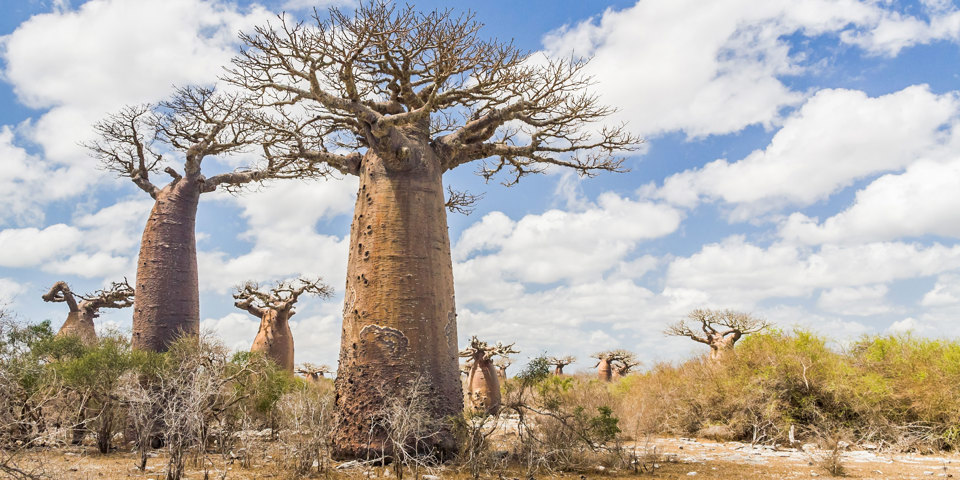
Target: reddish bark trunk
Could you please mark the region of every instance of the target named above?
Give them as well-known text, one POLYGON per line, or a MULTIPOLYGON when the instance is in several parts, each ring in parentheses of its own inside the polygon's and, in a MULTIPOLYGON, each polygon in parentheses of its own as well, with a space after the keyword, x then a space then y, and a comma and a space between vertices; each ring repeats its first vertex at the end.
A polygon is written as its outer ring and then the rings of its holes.
POLYGON ((187 176, 168 185, 159 191, 156 201, 144 229, 138 261, 132 337, 132 348, 162 352, 180 335, 197 335, 199 331, 199 302, 195 228, 196 215, 200 193, 201 183, 198 178, 187 176))
POLYGON ((79 337, 82 343, 88 346, 97 344, 97 337, 93 320, 95 316, 96 312, 82 307, 78 310, 69 312, 66 320, 59 330, 56 336, 68 336, 73 335, 79 337))
POLYGON ((294 369, 294 343, 289 324, 289 311, 280 311, 270 308, 263 308, 259 330, 251 348, 251 352, 262 352, 284 370, 293 373, 294 369))
POLYGON ((491 360, 475 360, 471 369, 468 383, 469 389, 470 406, 477 411, 492 415, 496 414, 499 410, 501 403, 501 396, 498 376, 491 360))
MULTIPOLYGON (((385 397, 397 394, 419 375, 430 383, 434 419, 445 419, 463 412, 463 398, 459 376, 456 321, 452 267, 440 167, 429 147, 423 146, 417 165, 405 170, 390 169, 371 149, 364 155, 359 176, 360 183, 352 224, 338 374, 335 383, 337 412, 345 421, 338 422, 334 437, 338 457, 363 457, 369 452, 379 454, 383 445, 383 432, 370 430, 371 419, 382 407, 385 397)), ((456 450, 452 433, 445 430, 433 438, 440 452, 456 450)))
POLYGON ((612 370, 609 359, 600 359, 598 366, 598 377, 601 381, 610 382, 612 379, 612 370))
POLYGON ((555 367, 554 374, 555 376, 559 376, 563 375, 563 366, 561 365, 556 365, 555 367))
POLYGON ((499 367, 498 365, 497 370, 497 375, 501 381, 505 381, 507 380, 507 376, 506 371, 507 367, 499 367))

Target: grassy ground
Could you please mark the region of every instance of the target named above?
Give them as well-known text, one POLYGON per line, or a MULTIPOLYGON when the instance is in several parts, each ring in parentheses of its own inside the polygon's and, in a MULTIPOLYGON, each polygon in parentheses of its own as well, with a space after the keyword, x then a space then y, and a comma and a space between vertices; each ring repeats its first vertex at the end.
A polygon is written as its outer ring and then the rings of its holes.
MULTIPOLYGON (((532 478, 582 479, 587 478, 616 478, 711 479, 723 480, 742 479, 789 479, 831 477, 818 463, 828 452, 805 452, 794 449, 753 448, 736 442, 724 443, 672 438, 658 438, 646 442, 640 447, 649 452, 656 446, 656 455, 647 457, 659 466, 651 472, 605 471, 547 474, 542 472, 532 478)), ((135 469, 136 455, 122 451, 100 456, 93 447, 71 447, 52 450, 36 450, 26 457, 30 463, 42 462, 46 471, 51 478, 77 480, 110 479, 162 479, 166 460, 163 454, 150 458, 145 473, 135 469)), ((846 471, 846 478, 873 479, 914 479, 960 477, 960 455, 937 456, 889 455, 881 453, 854 450, 842 452, 841 462, 846 471)), ((222 456, 212 455, 206 470, 188 463, 187 479, 232 479, 291 478, 290 474, 278 468, 275 459, 282 451, 250 460, 248 467, 237 461, 227 463, 222 456)), ((317 474, 312 478, 350 479, 357 478, 396 478, 389 468, 368 467, 347 469, 324 474, 317 474)), ((422 473, 431 474, 443 479, 466 479, 470 477, 451 467, 422 473)), ((502 471, 504 479, 529 479, 521 471, 502 471)), ((499 474, 492 472, 484 477, 497 479, 499 474)), ((416 478, 411 471, 404 478, 416 478)))

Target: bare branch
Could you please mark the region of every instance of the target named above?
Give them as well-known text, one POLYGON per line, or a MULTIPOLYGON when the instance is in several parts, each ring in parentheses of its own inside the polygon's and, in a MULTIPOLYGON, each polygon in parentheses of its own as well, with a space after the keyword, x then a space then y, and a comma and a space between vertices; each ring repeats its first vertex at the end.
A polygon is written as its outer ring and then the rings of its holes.
POLYGON ((74 294, 70 290, 66 282, 62 281, 57 281, 46 294, 42 295, 42 299, 46 302, 63 302, 67 303, 70 311, 75 312, 79 310, 74 294))
POLYGON ((256 316, 262 316, 264 309, 269 309, 288 312, 290 317, 295 314, 293 308, 301 295, 305 293, 316 295, 322 298, 332 297, 333 289, 319 278, 314 279, 300 278, 293 281, 280 281, 274 287, 267 289, 262 288, 255 282, 248 282, 236 288, 237 292, 232 296, 236 299, 235 306, 245 310, 256 316))
POLYGON ((457 191, 448 186, 447 189, 448 194, 445 206, 450 212, 454 212, 469 216, 475 210, 475 206, 484 196, 484 194, 475 195, 465 191, 457 191))
POLYGON ((112 282, 110 288, 98 290, 90 294, 82 296, 81 308, 89 309, 96 311, 102 308, 112 308, 117 309, 131 307, 134 303, 135 291, 126 278, 121 282, 112 282))

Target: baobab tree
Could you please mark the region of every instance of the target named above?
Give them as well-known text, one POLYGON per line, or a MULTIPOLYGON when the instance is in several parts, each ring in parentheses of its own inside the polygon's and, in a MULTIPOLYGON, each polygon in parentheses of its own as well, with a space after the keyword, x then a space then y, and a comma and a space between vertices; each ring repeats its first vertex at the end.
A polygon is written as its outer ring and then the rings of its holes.
POLYGON ((494 361, 494 365, 497 370, 497 375, 500 381, 506 381, 508 377, 506 371, 509 366, 512 365, 512 360, 508 357, 504 356, 499 358, 494 361))
POLYGON ((275 178, 291 178, 309 175, 309 171, 300 170, 293 161, 269 158, 259 164, 205 178, 201 170, 202 162, 208 157, 238 153, 256 144, 266 146, 271 142, 254 126, 260 123, 257 111, 239 95, 218 93, 210 88, 190 87, 178 89, 172 97, 155 105, 128 106, 93 126, 99 138, 86 146, 105 169, 127 178, 153 198, 155 203, 144 228, 137 264, 136 291, 133 319, 132 346, 137 349, 163 351, 181 334, 197 335, 199 327, 199 299, 195 231, 196 216, 200 194, 222 189, 236 191, 244 184, 275 178), (182 156, 182 172, 178 172, 162 155, 172 150, 174 157, 182 156), (155 185, 153 175, 161 171, 166 173, 173 179, 164 186, 155 185))
MULTIPOLYGON (((442 175, 458 167, 479 161, 478 173, 487 179, 503 174, 507 185, 550 167, 567 167, 583 175, 623 170, 621 152, 635 148, 639 140, 621 126, 604 127, 597 124, 614 111, 589 92, 591 83, 580 60, 535 58, 507 43, 480 38, 481 26, 471 14, 453 15, 450 10, 422 13, 398 3, 373 0, 362 3, 350 14, 334 9, 308 23, 266 25, 241 36, 245 47, 225 80, 258 95, 261 104, 275 107, 271 134, 286 140, 286 149, 271 149, 272 155, 296 157, 321 172, 358 176, 359 187, 351 228, 336 405, 340 418, 334 436, 338 457, 361 456, 381 449, 385 433, 371 428, 371 416, 382 409, 386 398, 397 395, 416 378, 426 379, 434 399, 429 413, 438 420, 458 415, 463 410, 457 371, 457 333, 453 278, 442 175)), ((451 432, 436 434, 434 447, 442 451, 456 448, 451 432)))
POLYGON ((325 365, 317 365, 310 363, 303 363, 297 368, 296 372, 302 374, 309 383, 319 383, 321 378, 325 378, 325 375, 332 372, 329 366, 325 365))
POLYGON ((625 350, 609 350, 593 354, 593 358, 597 358, 597 364, 593 366, 597 369, 597 378, 605 382, 613 381, 613 373, 616 363, 623 357, 625 350))
POLYGON ((614 359, 611 363, 614 377, 625 377, 635 367, 642 363, 634 357, 636 356, 631 352, 619 349, 613 351, 614 359))
POLYGON ((470 359, 470 369, 467 381, 470 406, 477 411, 493 415, 498 412, 501 404, 501 398, 499 380, 493 363, 494 357, 507 355, 520 352, 513 349, 513 344, 503 346, 499 341, 496 345, 491 346, 473 336, 468 346, 460 352, 460 356, 470 359))
POLYGON ((547 361, 549 365, 553 365, 555 367, 554 371, 554 375, 558 376, 563 375, 563 368, 567 365, 574 363, 576 361, 576 357, 570 355, 562 357, 549 357, 547 361))
POLYGON ((735 343, 745 335, 759 332, 769 327, 769 323, 764 319, 756 317, 746 313, 730 310, 697 309, 688 314, 687 318, 669 326, 664 332, 668 335, 688 337, 697 342, 708 345, 711 349, 709 358, 713 363, 721 360, 726 352, 731 351, 734 347, 735 343), (698 333, 687 321, 700 328, 702 334, 698 333))
POLYGON ((45 302, 67 303, 69 310, 67 318, 56 335, 60 336, 75 335, 87 346, 97 344, 97 337, 93 320, 98 317, 101 308, 125 308, 134 305, 135 292, 125 278, 123 282, 113 282, 109 288, 96 291, 88 295, 81 295, 73 293, 66 282, 58 281, 41 297, 45 302))
POLYGON ((282 281, 270 289, 262 289, 256 282, 248 282, 238 287, 236 292, 233 296, 236 301, 235 306, 261 319, 260 327, 251 347, 251 352, 262 352, 284 370, 294 373, 294 340, 288 321, 296 312, 293 308, 302 294, 306 293, 329 299, 334 290, 319 279, 312 280, 301 278, 296 281, 282 281))

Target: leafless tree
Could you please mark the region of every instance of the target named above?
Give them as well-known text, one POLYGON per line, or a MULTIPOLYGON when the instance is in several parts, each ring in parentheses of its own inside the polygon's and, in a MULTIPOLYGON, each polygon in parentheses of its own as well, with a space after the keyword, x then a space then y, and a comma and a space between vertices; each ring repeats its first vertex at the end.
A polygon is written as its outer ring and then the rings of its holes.
POLYGON ((499 381, 493 362, 495 357, 519 352, 513 349, 513 344, 503 345, 499 342, 495 345, 491 346, 473 336, 468 346, 460 352, 460 356, 469 359, 470 369, 467 380, 469 397, 471 406, 477 411, 493 415, 499 412, 501 401, 501 397, 499 381))
POLYGON ((127 308, 134 304, 134 290, 125 277, 123 282, 113 282, 110 288, 100 290, 88 295, 79 295, 72 292, 66 282, 60 281, 55 283, 47 293, 41 296, 45 302, 60 302, 68 304, 69 312, 66 320, 56 335, 77 335, 83 343, 89 346, 97 343, 97 337, 93 320, 99 316, 99 310, 103 308, 127 308))
POLYGON ((629 374, 631 370, 642 363, 637 359, 633 353, 626 350, 619 349, 613 351, 614 358, 611 364, 614 377, 623 377, 629 374))
POLYGON ((138 260, 132 342, 135 348, 162 352, 181 334, 199 334, 199 307, 195 231, 196 215, 200 194, 222 189, 235 192, 243 185, 275 178, 298 178, 311 175, 313 171, 301 169, 292 161, 267 156, 263 162, 236 171, 217 174, 207 178, 202 173, 201 165, 205 158, 242 152, 255 145, 269 146, 273 140, 255 126, 261 124, 259 111, 243 96, 217 92, 212 88, 190 87, 178 89, 171 98, 156 105, 129 106, 94 125, 99 138, 86 146, 105 169, 128 178, 156 201, 144 229, 138 260), (162 155, 170 149, 177 156, 183 155, 182 172, 178 172, 162 155), (152 175, 164 171, 173 179, 164 186, 157 186, 152 175))
POLYGON ((507 380, 507 375, 506 371, 509 366, 512 365, 512 360, 506 356, 502 356, 494 361, 494 365, 497 370, 497 374, 501 382, 507 380))
MULTIPOLYGON (((337 443, 341 456, 360 456, 383 439, 380 435, 368 446, 364 426, 385 401, 378 394, 389 384, 396 388, 421 375, 429 378, 437 396, 435 418, 457 415, 462 409, 456 362, 456 313, 442 174, 459 166, 478 162, 478 173, 488 179, 502 174, 510 186, 526 175, 554 167, 572 168, 581 175, 624 170, 619 153, 634 149, 639 141, 622 126, 598 126, 615 109, 601 104, 590 91, 591 79, 584 74, 585 62, 532 56, 507 43, 481 38, 481 27, 472 14, 456 14, 449 10, 420 13, 410 6, 379 0, 363 1, 351 14, 334 9, 308 23, 289 23, 283 18, 241 36, 245 45, 226 80, 258 95, 259 102, 276 110, 268 119, 272 138, 284 141, 282 147, 267 149, 275 158, 296 157, 322 174, 357 175, 360 180, 351 233, 339 372, 336 384, 338 412, 344 420, 338 424, 337 443)), ((442 448, 455 448, 452 437, 441 437, 442 448)))
POLYGON ((296 313, 294 307, 300 296, 306 293, 325 298, 332 296, 333 289, 319 279, 309 279, 301 278, 296 281, 282 281, 270 289, 261 288, 256 282, 248 282, 239 287, 233 296, 236 300, 235 306, 261 319, 259 329, 251 348, 251 352, 262 352, 286 371, 294 372, 294 342, 288 319, 296 313))
POLYGON ((769 323, 764 319, 753 316, 747 313, 730 310, 697 309, 688 314, 687 318, 667 327, 664 332, 668 335, 688 337, 697 342, 710 346, 710 360, 716 362, 723 358, 724 354, 734 348, 735 343, 745 335, 759 332, 769 327, 769 323), (697 325, 701 329, 702 335, 694 330, 697 325))
POLYGON ((386 403, 374 417, 373 427, 367 432, 370 436, 376 431, 386 432, 387 441, 382 443, 380 453, 381 459, 389 458, 393 461, 394 471, 398 480, 402 480, 404 473, 404 467, 414 468, 414 478, 420 478, 419 470, 434 466, 438 459, 430 447, 436 444, 436 437, 442 434, 449 427, 431 415, 436 398, 430 395, 431 388, 427 379, 417 378, 401 389, 399 395, 388 396, 386 403))
POLYGON ((568 365, 573 363, 576 361, 576 357, 570 355, 562 357, 548 357, 548 364, 555 367, 554 371, 554 375, 558 376, 563 375, 563 368, 568 365))
POLYGON ((296 373, 302 374, 309 383, 319 383, 320 378, 324 378, 327 373, 332 373, 332 369, 326 365, 317 365, 310 363, 303 363, 297 368, 296 373))
POLYGON ((280 459, 297 477, 309 475, 314 466, 318 474, 326 471, 331 446, 330 441, 334 419, 332 392, 319 393, 313 389, 307 388, 297 390, 284 394, 278 402, 281 422, 278 440, 283 447, 286 454, 280 459))

